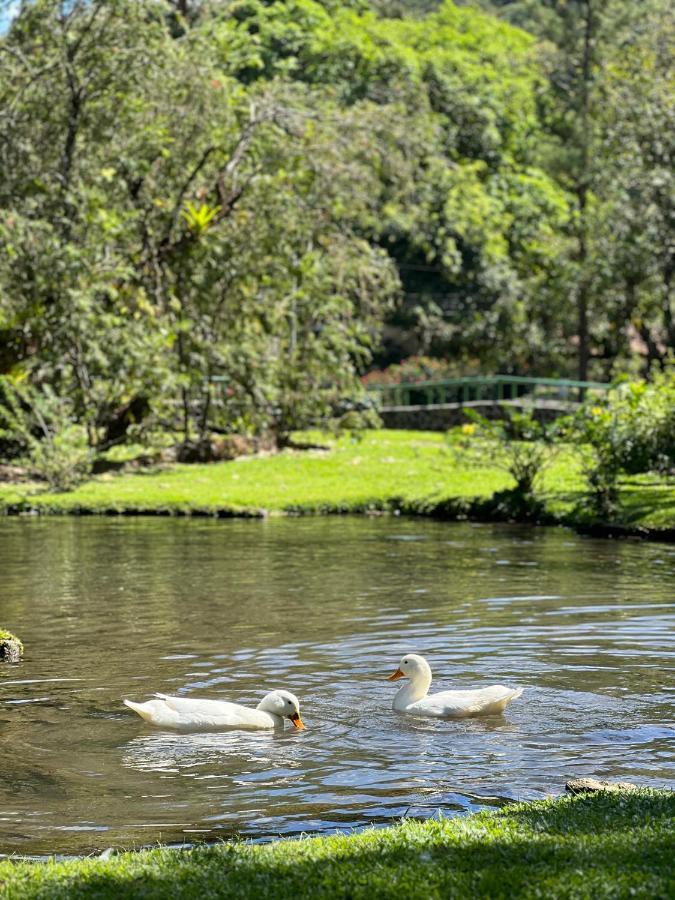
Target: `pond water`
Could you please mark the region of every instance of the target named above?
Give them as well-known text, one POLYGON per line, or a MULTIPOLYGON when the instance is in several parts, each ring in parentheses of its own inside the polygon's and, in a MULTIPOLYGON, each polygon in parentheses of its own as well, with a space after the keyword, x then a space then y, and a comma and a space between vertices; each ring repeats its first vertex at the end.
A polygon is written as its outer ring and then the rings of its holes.
POLYGON ((664 787, 672 779, 674 755, 673 698, 675 547, 665 545, 583 539, 566 530, 376 518, 345 518, 253 521, 64 519, 0 520, 0 623, 20 634, 28 647, 23 663, 0 666, 0 854, 86 853, 100 848, 220 839, 239 834, 260 838, 388 822, 405 814, 423 817, 559 793, 568 777, 587 774, 664 787), (122 705, 122 698, 145 699, 154 691, 227 699, 254 705, 269 688, 285 687, 300 696, 306 731, 178 735, 155 730, 122 705), (526 687, 503 716, 457 721, 410 719, 391 712, 395 686, 384 679, 409 650, 428 656, 438 689, 505 683, 526 687))

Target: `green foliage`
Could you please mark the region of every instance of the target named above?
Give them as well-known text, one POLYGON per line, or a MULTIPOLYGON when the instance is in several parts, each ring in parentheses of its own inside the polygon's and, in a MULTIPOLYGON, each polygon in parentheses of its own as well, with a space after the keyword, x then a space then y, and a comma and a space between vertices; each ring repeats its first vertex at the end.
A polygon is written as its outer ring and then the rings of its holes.
POLYGON ((393 269, 383 251, 361 239, 351 223, 368 209, 374 174, 348 147, 358 119, 303 86, 257 85, 246 91, 220 67, 210 30, 196 27, 177 42, 166 28, 160 5, 124 0, 71 4, 66 13, 56 0, 43 0, 21 12, 6 39, 8 52, 0 56, 10 119, 0 137, 0 159, 13 168, 0 193, 0 228, 7 250, 0 258, 0 326, 30 336, 17 362, 39 382, 46 380, 70 398, 92 446, 109 446, 124 408, 149 406, 148 428, 161 419, 182 427, 184 441, 201 440, 210 428, 251 433, 274 430, 282 437, 296 427, 339 420, 342 405, 363 396, 356 372, 366 364, 383 310, 398 289, 393 269), (26 58, 37 53, 46 76, 34 77, 26 58), (211 387, 211 375, 226 379, 230 392, 222 396, 211 387), (33 156, 18 151, 26 143, 33 156))
POLYGON ((194 233, 198 236, 202 236, 207 230, 210 225, 221 211, 221 207, 217 206, 210 207, 207 203, 203 203, 198 206, 189 202, 182 214, 190 231, 194 233))
POLYGON ((565 328, 567 340, 574 335, 578 359, 578 376, 583 379, 589 370, 600 380, 641 364, 645 372, 663 365, 675 339, 672 279, 675 258, 671 223, 675 145, 675 115, 672 49, 675 32, 673 5, 665 0, 566 0, 496 0, 492 3, 485 4, 510 21, 541 36, 538 54, 549 85, 540 95, 545 140, 541 143, 540 162, 567 194, 571 213, 568 226, 569 240, 554 274, 553 291, 571 314, 565 328))
POLYGON ((478 467, 489 465, 504 469, 515 480, 515 487, 512 492, 518 506, 536 511, 541 506, 535 497, 535 489, 547 467, 552 463, 557 449, 552 445, 553 427, 544 425, 534 419, 531 413, 515 411, 504 405, 501 409, 504 418, 488 419, 471 409, 464 410, 470 421, 460 429, 449 433, 451 444, 461 462, 478 467))
POLYGON ((673 340, 672 243, 668 236, 672 173, 672 95, 666 48, 673 21, 661 0, 650 0, 642 19, 612 2, 595 17, 590 69, 582 79, 582 5, 541 2, 547 14, 530 19, 550 38, 544 43, 484 12, 447 3, 413 3, 408 17, 397 3, 238 0, 226 3, 165 3, 160 0, 38 0, 20 5, 0 45, 0 372, 18 372, 40 391, 46 383, 69 402, 93 449, 124 440, 125 410, 137 409, 136 430, 179 428, 185 442, 202 441, 209 431, 289 434, 294 428, 333 424, 365 402, 359 373, 415 354, 493 370, 567 373, 576 346, 584 346, 592 366, 607 373, 630 361, 639 338, 650 366, 661 365, 673 340), (587 336, 580 327, 580 309, 586 312, 587 336))
POLYGON ((30 465, 35 474, 47 481, 51 489, 61 491, 71 490, 87 478, 91 471, 92 453, 88 445, 86 431, 81 426, 72 425, 65 427, 48 427, 42 439, 31 444, 29 459, 30 465))
POLYGON ((467 346, 488 364, 515 347, 524 366, 531 365, 534 350, 559 352, 552 336, 558 325, 548 321, 543 328, 525 314, 529 302, 551 311, 546 289, 552 279, 568 213, 566 198, 535 163, 533 135, 537 133, 536 102, 539 76, 532 62, 532 38, 480 13, 445 2, 427 18, 375 18, 365 4, 331 5, 305 0, 286 3, 248 2, 227 7, 215 32, 225 70, 248 85, 288 81, 310 85, 315 97, 329 97, 343 110, 351 108, 358 119, 349 150, 370 169, 372 201, 368 206, 339 205, 350 222, 373 243, 384 247, 395 262, 404 289, 402 301, 388 314, 388 342, 377 358, 385 362, 400 357, 403 344, 424 353, 465 355, 467 346))
POLYGON ((673 293, 673 273, 675 269, 675 245, 672 222, 672 199, 675 194, 675 80, 672 64, 672 47, 675 40, 675 14, 672 5, 653 0, 640 5, 629 4, 619 33, 620 49, 611 55, 602 86, 602 106, 599 116, 604 152, 596 170, 598 202, 594 223, 597 251, 597 268, 592 286, 597 297, 598 334, 608 356, 615 359, 615 372, 621 372, 631 358, 629 341, 641 341, 645 362, 643 372, 665 367, 669 351, 675 344, 675 297, 673 293))
POLYGON ((92 456, 85 429, 74 422, 72 409, 65 400, 46 387, 41 392, 21 383, 14 383, 8 378, 0 376, 0 446, 10 450, 9 456, 15 459, 20 451, 24 456, 19 456, 36 476, 45 480, 53 490, 70 490, 86 479, 91 470, 92 456))
POLYGON ((27 410, 24 405, 23 391, 10 378, 0 376, 0 458, 4 461, 15 458, 28 450, 30 439, 30 429, 27 410))
POLYGON ((609 393, 605 402, 601 403, 596 401, 586 404, 575 417, 573 425, 575 436, 589 447, 584 469, 589 485, 591 507, 600 517, 611 518, 617 514, 619 501, 619 478, 622 473, 635 474, 650 472, 671 473, 675 468, 675 370, 671 367, 649 384, 645 382, 623 382, 609 393))

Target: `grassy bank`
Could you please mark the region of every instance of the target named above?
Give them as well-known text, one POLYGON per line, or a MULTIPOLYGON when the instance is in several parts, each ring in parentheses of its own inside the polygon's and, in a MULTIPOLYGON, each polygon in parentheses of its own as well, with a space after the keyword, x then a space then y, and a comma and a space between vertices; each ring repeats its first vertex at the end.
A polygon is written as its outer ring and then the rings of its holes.
POLYGON ((643 791, 627 794, 602 794, 515 805, 497 812, 476 814, 465 818, 419 823, 413 821, 391 828, 323 838, 282 841, 266 845, 228 844, 189 851, 163 849, 123 854, 104 860, 91 858, 60 863, 1 863, 2 896, 10 900, 22 898, 194 898, 217 897, 248 898, 382 898, 386 897, 457 898, 647 898, 655 900, 674 896, 675 878, 673 871, 675 794, 643 791))
MULTIPOLYGON (((398 509, 406 513, 443 513, 450 517, 468 514, 491 516, 490 498, 513 485, 509 476, 496 467, 473 468, 459 466, 443 435, 429 432, 378 431, 366 433, 362 440, 323 438, 326 449, 288 450, 272 456, 243 458, 233 462, 202 465, 176 465, 155 470, 97 476, 72 492, 48 494, 38 484, 0 484, 0 507, 7 511, 30 509, 43 513, 200 513, 230 515, 274 513, 362 512, 369 510, 398 509)), ((620 524, 631 527, 662 529, 675 527, 675 482, 649 476, 626 481, 622 486, 620 524)), ((578 523, 586 520, 578 508, 584 489, 578 452, 567 447, 543 476, 540 491, 545 520, 578 523)))

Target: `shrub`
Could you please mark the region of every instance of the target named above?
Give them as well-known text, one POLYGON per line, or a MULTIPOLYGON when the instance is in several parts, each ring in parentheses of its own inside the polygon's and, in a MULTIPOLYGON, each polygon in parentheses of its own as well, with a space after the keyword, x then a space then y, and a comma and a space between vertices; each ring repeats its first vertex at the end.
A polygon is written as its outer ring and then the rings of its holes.
POLYGON ((404 359, 401 363, 391 365, 384 369, 371 371, 361 377, 361 381, 364 386, 372 385, 412 383, 416 384, 422 382, 452 378, 479 373, 479 368, 477 364, 473 366, 454 360, 446 360, 420 356, 404 359))
POLYGON ((88 445, 85 428, 74 423, 73 415, 66 400, 58 396, 48 387, 38 390, 26 384, 13 381, 7 377, 0 377, 0 444, 11 457, 25 463, 35 475, 45 480, 54 490, 71 490, 91 473, 92 453, 88 445))
POLYGON ((604 401, 590 401, 577 413, 572 422, 573 436, 586 445, 584 472, 589 488, 589 504, 593 512, 601 516, 610 518, 617 512, 619 500, 618 483, 621 474, 636 474, 650 472, 668 473, 675 468, 675 368, 671 367, 651 382, 622 382, 611 390, 604 401))
POLYGON ((53 490, 71 490, 88 477, 92 467, 92 454, 87 442, 86 430, 82 426, 74 425, 55 425, 51 423, 40 440, 32 442, 29 457, 31 467, 38 476, 46 481, 53 490))
POLYGON ((535 497, 536 484, 556 453, 553 442, 556 432, 556 426, 546 426, 535 420, 530 413, 518 412, 503 406, 504 419, 489 420, 470 409, 464 413, 471 420, 458 431, 448 433, 461 463, 477 466, 495 466, 508 472, 517 484, 510 493, 514 512, 539 512, 541 504, 535 497))

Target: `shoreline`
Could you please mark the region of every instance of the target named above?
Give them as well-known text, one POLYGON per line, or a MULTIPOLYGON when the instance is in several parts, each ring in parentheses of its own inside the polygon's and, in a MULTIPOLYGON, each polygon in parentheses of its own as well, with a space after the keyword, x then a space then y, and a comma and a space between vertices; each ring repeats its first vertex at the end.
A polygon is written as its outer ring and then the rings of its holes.
POLYGON ((485 510, 485 500, 476 497, 476 508, 461 502, 462 510, 453 514, 448 508, 448 500, 423 510, 387 501, 360 507, 351 507, 346 504, 324 505, 320 508, 296 506, 280 510, 257 508, 156 506, 140 507, 91 507, 75 505, 66 509, 33 505, 25 502, 0 506, 0 518, 100 517, 119 518, 186 518, 226 520, 239 519, 260 520, 270 518, 303 518, 331 516, 363 516, 367 517, 390 516, 427 519, 449 522, 474 522, 568 528, 580 535, 595 538, 675 543, 675 527, 655 528, 618 523, 576 521, 569 518, 542 517, 491 515, 485 510))
POLYGON ((446 819, 406 820, 400 824, 350 833, 282 839, 267 843, 227 842, 183 849, 166 847, 105 853, 98 857, 40 861, 6 860, 0 862, 0 884, 9 900, 52 897, 154 897, 323 898, 408 896, 535 897, 563 897, 631 896, 640 898, 667 897, 672 886, 672 823, 675 816, 675 794, 669 791, 639 790, 569 796, 510 804, 498 810, 481 811, 446 819))

